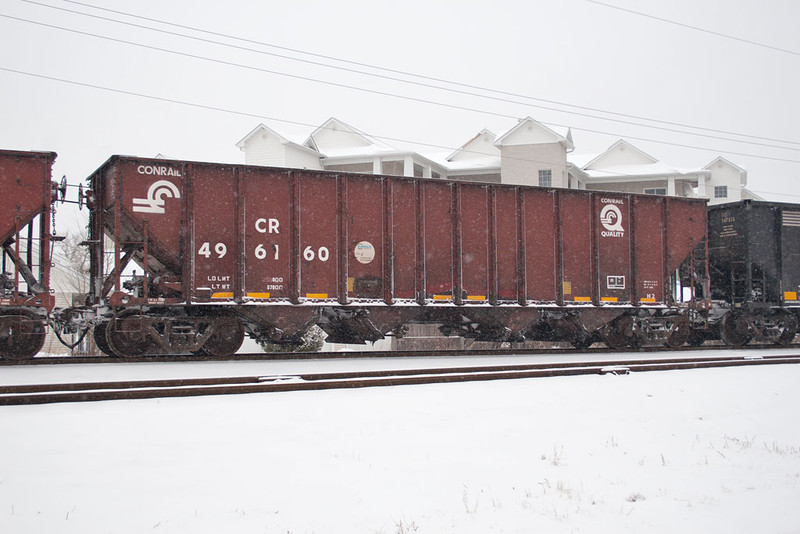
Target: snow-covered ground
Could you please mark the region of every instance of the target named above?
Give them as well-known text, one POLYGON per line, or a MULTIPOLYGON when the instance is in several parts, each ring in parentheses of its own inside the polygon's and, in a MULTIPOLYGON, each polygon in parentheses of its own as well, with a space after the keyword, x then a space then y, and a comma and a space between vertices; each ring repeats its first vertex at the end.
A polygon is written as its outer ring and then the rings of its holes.
MULTIPOLYGON (((383 388, 178 399, 125 401, 0 408, 0 533, 117 533, 166 532, 206 533, 513 533, 558 532, 707 533, 800 532, 800 366, 783 365, 741 368, 383 388)), ((0 368, 0 384, 76 379, 92 366, 0 368)), ((219 374, 283 373, 291 365, 330 371, 339 364, 328 362, 271 362, 270 370, 248 361, 219 374)), ((175 376, 180 367, 114 365, 91 379, 134 375, 175 376)), ((197 376, 215 373, 212 367, 194 367, 197 376)))

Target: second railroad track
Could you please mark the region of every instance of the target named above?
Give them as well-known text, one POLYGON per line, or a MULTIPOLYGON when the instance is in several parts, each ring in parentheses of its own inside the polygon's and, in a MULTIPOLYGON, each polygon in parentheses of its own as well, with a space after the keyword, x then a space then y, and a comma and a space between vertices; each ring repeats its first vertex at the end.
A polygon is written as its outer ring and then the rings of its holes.
POLYGON ((767 365, 800 363, 800 354, 760 357, 754 356, 667 359, 641 359, 622 361, 567 362, 530 364, 343 372, 198 378, 46 384, 10 385, 0 386, 0 405, 17 405, 133 399, 142 399, 298 391, 410 385, 600 374, 627 374, 633 372, 658 371, 753 365, 767 365))

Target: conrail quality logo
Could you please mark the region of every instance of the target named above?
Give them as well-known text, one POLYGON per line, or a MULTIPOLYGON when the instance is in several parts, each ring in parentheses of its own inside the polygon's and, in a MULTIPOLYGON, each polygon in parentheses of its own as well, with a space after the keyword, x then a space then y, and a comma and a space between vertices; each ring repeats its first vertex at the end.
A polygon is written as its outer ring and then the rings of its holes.
POLYGON ((621 204, 625 202, 620 199, 601 198, 601 203, 605 204, 600 213, 600 221, 605 230, 601 231, 601 236, 606 237, 624 237, 624 229, 622 226, 622 214, 620 210, 615 204, 621 204))
POLYGON ((167 180, 158 180, 149 187, 147 194, 147 198, 136 198, 132 199, 134 212, 161 214, 165 213, 166 198, 180 198, 180 193, 178 187, 173 183, 167 180))

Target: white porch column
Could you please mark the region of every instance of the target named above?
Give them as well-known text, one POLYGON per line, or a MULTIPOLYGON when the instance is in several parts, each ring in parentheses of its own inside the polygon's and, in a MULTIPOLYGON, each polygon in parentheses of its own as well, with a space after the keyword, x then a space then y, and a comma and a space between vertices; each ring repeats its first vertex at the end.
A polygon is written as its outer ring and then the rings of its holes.
POLYGON ((708 193, 706 189, 706 175, 698 175, 698 197, 703 198, 707 198, 709 197, 708 193))
POLYGON ((414 177, 414 164, 412 155, 406 155, 404 158, 404 177, 414 177))
POLYGON ((373 161, 373 174, 382 174, 382 162, 380 158, 376 156, 373 161))
POLYGON ((675 179, 674 177, 670 177, 668 178, 667 189, 667 195, 670 196, 675 196, 675 179))
POLYGON ((423 178, 431 178, 432 176, 432 168, 430 164, 426 164, 423 168, 423 178))

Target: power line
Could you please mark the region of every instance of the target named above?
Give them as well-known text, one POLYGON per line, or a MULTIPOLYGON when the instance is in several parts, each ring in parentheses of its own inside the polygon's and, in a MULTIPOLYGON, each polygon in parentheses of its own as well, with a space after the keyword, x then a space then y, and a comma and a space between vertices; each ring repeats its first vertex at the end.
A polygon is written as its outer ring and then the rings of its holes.
MULTIPOLYGON (((162 102, 229 114, 242 116, 275 122, 313 128, 317 128, 317 125, 274 117, 213 106, 164 97, 157 96, 81 82, 7 68, 0 66, 1 71, 82 87, 130 96, 162 102)), ((406 143, 451 151, 456 150, 454 147, 384 136, 370 134, 370 136, 380 140, 406 143)), ((752 192, 782 197, 800 197, 800 195, 757 190, 752 192)), ((549 164, 549 162, 527 158, 511 157, 509 159, 528 162, 549 164)), ((786 160, 778 160, 793 163, 800 163, 800 161, 786 160)), ((618 176, 635 176, 619 172, 618 176)))
MULTIPOLYGON (((120 94, 208 110, 232 114, 265 120, 315 128, 316 125, 246 112, 169 98, 145 94, 132 91, 108 87, 50 76, 17 70, 0 66, 0 70, 21 75, 53 81, 120 94)), ((713 151, 692 146, 651 140, 628 136, 620 136, 630 139, 653 142, 698 150, 706 150, 717 153, 730 154, 782 162, 800 164, 800 160, 794 160, 756 155, 720 150, 713 151)), ((453 151, 457 149, 452 147, 385 136, 370 135, 381 140, 399 142, 453 151)), ((510 158, 522 161, 548 163, 544 161, 521 158, 510 158)), ((612 135, 605 132, 580 129, 584 131, 606 135, 612 135)))
MULTIPOLYGON (((144 44, 126 40, 63 27, 4 14, 0 14, 0 17, 68 32, 156 51, 210 62, 255 71, 352 90, 396 98, 419 103, 423 103, 447 108, 484 114, 509 119, 518 120, 519 117, 475 108, 382 91, 283 72, 208 57, 144 44)), ((622 134, 560 124, 541 122, 547 125, 562 128, 572 128, 573 130, 625 138, 691 149, 794 163, 800 163, 800 161, 739 152, 713 149, 622 134)), ((770 148, 789 150, 799 150, 785 147, 770 146, 770 148)))
POLYGON ((800 56, 800 52, 794 51, 750 40, 686 24, 633 10, 595 0, 584 0, 587 2, 609 8, 670 24, 708 34, 764 48, 796 56, 800 56))
MULTIPOLYGON (((131 96, 206 110, 219 112, 263 120, 313 128, 317 129, 318 125, 247 112, 181 100, 135 92, 127 90, 109 87, 45 75, 17 70, 0 66, 0 70, 16 74, 87 88, 131 96)), ((381 140, 399 142, 451 151, 457 150, 454 147, 384 136, 368 134, 372 137, 381 140)), ((509 157, 513 160, 536 163, 554 164, 550 161, 538 160, 527 158, 509 157)), ((479 154, 481 152, 472 152, 479 154)))
MULTIPOLYGON (((422 75, 315 53, 235 36, 111 9, 91 5, 73 0, 63 0, 69 3, 107 12, 234 40, 362 67, 465 88, 493 93, 515 98, 519 98, 615 116, 715 133, 786 144, 800 145, 800 142, 771 138, 714 129, 626 114, 539 98, 422 75)), ((233 48, 329 68, 410 84, 482 98, 532 107, 596 119, 684 134, 754 145, 789 150, 797 150, 787 147, 779 147, 762 143, 689 132, 577 112, 554 108, 444 87, 401 79, 293 57, 215 41, 99 16, 40 3, 32 0, 21 0, 27 3, 117 23, 233 48)))

